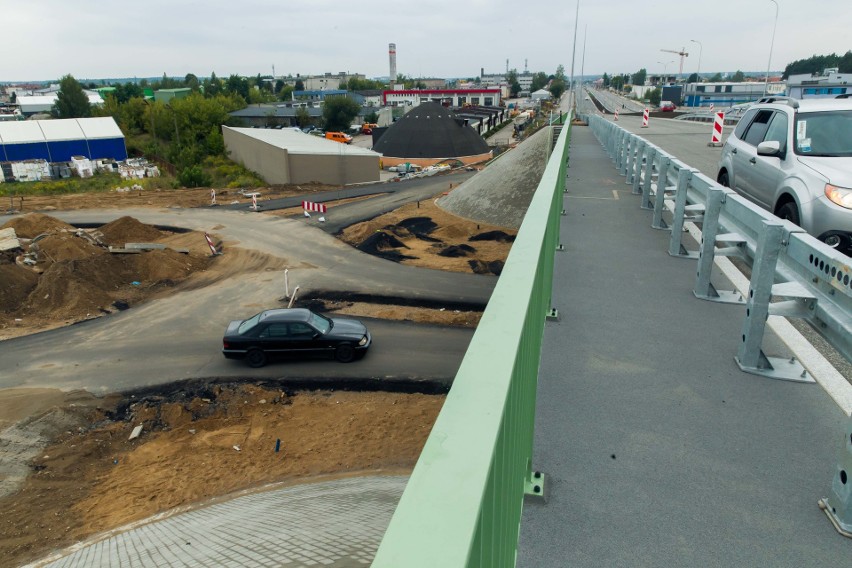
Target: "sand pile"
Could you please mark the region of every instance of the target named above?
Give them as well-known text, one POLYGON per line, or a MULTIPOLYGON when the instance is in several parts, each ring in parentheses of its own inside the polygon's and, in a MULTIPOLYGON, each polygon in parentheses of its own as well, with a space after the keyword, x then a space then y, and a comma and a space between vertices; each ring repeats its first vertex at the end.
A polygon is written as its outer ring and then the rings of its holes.
POLYGON ((74 227, 58 219, 39 213, 33 213, 13 219, 0 227, 0 229, 9 227, 14 228, 18 237, 23 238, 31 239, 43 233, 56 233, 64 230, 75 231, 74 227))
POLYGON ((136 304, 164 288, 181 282, 195 272, 206 269, 210 261, 203 236, 192 233, 171 235, 130 217, 123 217, 98 229, 106 243, 122 246, 126 242, 144 242, 169 241, 167 246, 180 246, 174 242, 195 240, 198 244, 190 248, 190 254, 183 254, 171 249, 150 251, 137 254, 112 254, 104 247, 94 244, 91 240, 75 234, 78 230, 49 216, 38 214, 31 214, 6 223, 27 235, 41 235, 50 231, 54 232, 31 243, 24 241, 25 252, 33 253, 38 263, 30 268, 14 264, 7 259, 0 264, 0 312, 9 317, 0 319, 0 328, 17 325, 14 320, 62 323, 99 315, 136 304))
POLYGON ((106 243, 113 246, 122 246, 127 242, 155 242, 163 236, 162 232, 152 226, 143 224, 134 218, 125 216, 100 227, 99 231, 103 235, 102 239, 106 243))

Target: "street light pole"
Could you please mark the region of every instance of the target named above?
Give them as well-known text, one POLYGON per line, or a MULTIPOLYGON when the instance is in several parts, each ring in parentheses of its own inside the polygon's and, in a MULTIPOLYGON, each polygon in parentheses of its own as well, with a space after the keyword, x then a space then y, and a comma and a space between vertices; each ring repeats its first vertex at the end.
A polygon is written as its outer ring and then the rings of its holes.
MULTIPOLYGON (((696 84, 701 82, 700 75, 700 68, 702 55, 703 51, 703 47, 702 43, 696 40, 690 40, 690 41, 698 44, 700 49, 699 54, 698 66, 696 74, 697 78, 696 84)), ((693 99, 693 107, 696 106, 695 102, 698 96, 697 86, 696 88, 696 92, 693 99)))
POLYGON ((769 54, 769 58, 765 80, 763 95, 765 97, 767 92, 768 84, 768 78, 770 70, 771 65, 772 53, 774 45, 774 41, 777 25, 778 16, 779 12, 779 6, 777 0, 769 0, 774 3, 776 9, 772 37, 771 41, 769 54))
MULTIPOLYGON (((570 88, 573 94, 574 86, 574 70, 576 50, 577 31, 579 14, 579 8, 580 0, 577 0, 576 8, 575 21, 575 25, 572 56, 570 88)), ((574 94, 573 108, 576 108, 576 94, 574 94)))
POLYGON ((664 66, 663 84, 664 83, 665 83, 667 79, 667 65, 670 63, 674 63, 674 61, 671 61, 667 63, 657 61, 659 65, 660 64, 664 66))

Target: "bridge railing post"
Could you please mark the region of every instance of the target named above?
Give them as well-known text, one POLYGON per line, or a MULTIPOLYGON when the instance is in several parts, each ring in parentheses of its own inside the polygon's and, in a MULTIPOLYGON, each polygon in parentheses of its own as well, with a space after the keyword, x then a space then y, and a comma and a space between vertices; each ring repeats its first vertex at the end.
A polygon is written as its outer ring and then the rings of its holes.
POLYGON ((665 205, 665 197, 668 190, 668 178, 669 170, 673 161, 669 156, 663 155, 660 161, 659 173, 656 185, 654 204, 654 212, 651 226, 656 229, 665 230, 669 228, 664 222, 662 216, 665 205))
POLYGON ((632 179, 632 194, 637 195, 640 193, 640 189, 642 177, 642 169, 647 157, 647 152, 648 144, 644 139, 640 139, 634 164, 634 171, 632 179))
POLYGON ((682 244, 686 211, 686 204, 689 185, 694 174, 694 170, 685 167, 680 169, 679 174, 675 199, 675 203, 669 248, 669 255, 682 258, 697 258, 697 252, 691 252, 686 250, 682 244))
POLYGON ((646 164, 642 186, 642 197, 640 206, 642 209, 649 210, 653 209, 650 200, 651 187, 653 182, 653 177, 658 153, 656 147, 649 147, 647 153, 646 164))
POLYGON ((833 476, 830 496, 819 501, 819 506, 826 514, 837 531, 844 536, 852 538, 852 417, 847 422, 838 458, 838 463, 833 476))

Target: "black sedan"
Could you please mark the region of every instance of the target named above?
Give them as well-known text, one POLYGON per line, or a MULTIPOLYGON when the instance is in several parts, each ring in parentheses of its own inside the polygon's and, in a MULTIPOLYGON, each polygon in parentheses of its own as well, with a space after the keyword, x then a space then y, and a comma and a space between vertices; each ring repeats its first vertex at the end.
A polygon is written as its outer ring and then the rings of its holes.
POLYGON ((329 354, 341 362, 349 362, 364 355, 371 344, 371 334, 359 320, 327 317, 302 308, 266 310, 242 321, 233 321, 228 325, 223 340, 223 354, 228 359, 245 359, 251 367, 263 367, 272 356, 288 354, 301 354, 306 355, 329 354))

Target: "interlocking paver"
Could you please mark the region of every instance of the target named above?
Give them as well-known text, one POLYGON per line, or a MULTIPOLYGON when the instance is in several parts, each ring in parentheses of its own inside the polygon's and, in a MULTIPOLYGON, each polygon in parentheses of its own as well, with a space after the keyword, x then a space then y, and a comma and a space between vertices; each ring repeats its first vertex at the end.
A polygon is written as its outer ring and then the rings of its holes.
POLYGON ((373 476, 341 479, 287 487, 238 497, 231 500, 150 522, 68 553, 61 558, 35 564, 42 568, 155 567, 225 566, 244 567, 276 566, 286 568, 301 566, 323 566, 343 568, 370 564, 407 481, 407 476, 373 476))

